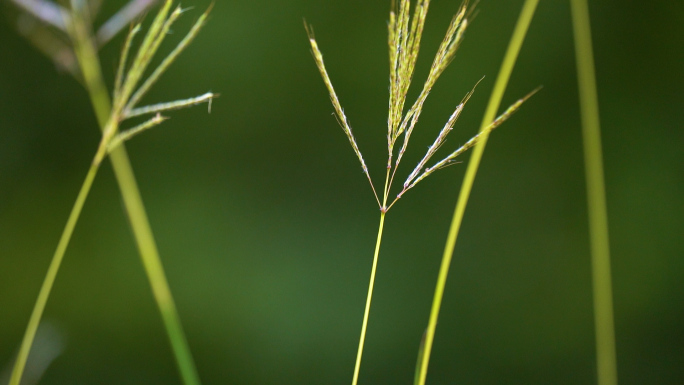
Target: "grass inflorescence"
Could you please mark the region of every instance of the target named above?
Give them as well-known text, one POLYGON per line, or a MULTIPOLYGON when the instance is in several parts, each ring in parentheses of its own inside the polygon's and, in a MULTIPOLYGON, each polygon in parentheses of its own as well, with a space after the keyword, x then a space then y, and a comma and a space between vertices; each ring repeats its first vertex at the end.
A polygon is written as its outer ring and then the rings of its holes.
POLYGON ((154 18, 135 54, 131 56, 135 36, 142 31, 141 23, 135 23, 130 29, 124 44, 111 98, 103 80, 97 52, 99 48, 133 20, 138 18, 154 1, 132 1, 117 13, 94 34, 92 22, 97 11, 90 3, 72 0, 69 7, 45 1, 30 1, 14 0, 21 10, 43 24, 35 28, 40 34, 31 33, 26 36, 42 51, 81 82, 88 92, 102 133, 102 137, 61 236, 32 312, 10 379, 10 385, 19 385, 33 341, 64 255, 93 182, 103 160, 110 157, 147 276, 160 312, 184 383, 190 385, 200 383, 161 262, 128 156, 124 148, 124 142, 168 119, 160 113, 203 103, 210 103, 218 95, 210 92, 196 97, 139 107, 139 103, 179 54, 186 49, 206 22, 209 10, 200 16, 188 33, 145 79, 147 70, 174 23, 185 11, 179 6, 173 7, 173 0, 166 0, 154 18), (154 115, 146 121, 126 128, 128 119, 144 115, 154 115), (57 49, 45 50, 53 40, 65 42, 57 49))
POLYGON ((378 190, 372 179, 347 118, 327 72, 322 55, 315 38, 312 27, 305 25, 315 62, 326 86, 335 111, 335 115, 350 143, 370 184, 381 213, 380 220, 367 297, 352 384, 356 384, 358 380, 380 248, 386 212, 407 192, 436 171, 454 163, 457 157, 475 145, 511 116, 536 90, 516 102, 497 118, 489 121, 477 135, 439 161, 428 166, 431 159, 444 144, 448 134, 452 131, 467 102, 474 92, 477 82, 456 107, 426 153, 403 182, 401 189, 394 197, 390 196, 396 173, 407 149, 410 139, 422 112, 425 101, 439 78, 453 60, 466 32, 472 12, 468 5, 468 1, 464 1, 452 19, 434 58, 428 75, 416 100, 407 108, 407 95, 411 86, 420 49, 422 36, 430 0, 418 0, 412 8, 410 0, 400 0, 392 3, 389 16, 388 31, 389 65, 389 96, 387 126, 387 144, 388 156, 383 190, 378 190))

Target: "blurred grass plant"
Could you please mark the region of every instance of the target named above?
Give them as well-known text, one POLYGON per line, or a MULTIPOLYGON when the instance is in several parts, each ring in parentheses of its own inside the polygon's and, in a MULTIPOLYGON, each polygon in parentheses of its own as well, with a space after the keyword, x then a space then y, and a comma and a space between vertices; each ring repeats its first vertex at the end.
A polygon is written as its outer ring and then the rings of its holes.
MULTIPOLYGON (((480 142, 484 143, 489 133, 510 117, 536 90, 516 102, 497 118, 488 118, 479 133, 457 149, 430 167, 426 167, 431 158, 444 143, 448 134, 452 129, 475 88, 466 94, 449 118, 426 153, 406 179, 396 197, 390 199, 391 187, 401 160, 408 146, 410 137, 419 118, 428 95, 439 77, 452 61, 468 26, 468 20, 472 13, 469 9, 467 0, 463 2, 450 24, 434 58, 427 78, 418 97, 405 113, 406 97, 411 84, 420 47, 421 39, 430 0, 418 0, 413 7, 413 16, 410 11, 410 0, 400 0, 392 4, 388 27, 388 37, 390 76, 387 138, 388 158, 384 186, 379 196, 344 111, 335 92, 324 64, 323 57, 315 39, 312 27, 305 24, 315 62, 326 86, 335 111, 335 115, 360 162, 363 172, 368 180, 380 209, 380 219, 360 337, 352 383, 356 384, 358 380, 366 333, 386 213, 406 192, 437 170, 454 164, 457 157, 480 142), (402 139, 401 147, 397 147, 400 136, 402 139)), ((429 350, 422 347, 419 356, 429 359, 429 350)), ((502 90, 497 103, 493 110, 495 114, 503 92, 502 90)), ((488 113, 492 111, 491 104, 488 113)))
POLYGON ((570 0, 571 6, 577 66, 578 83, 584 154, 591 255, 597 370, 597 384, 602 385, 617 385, 618 379, 613 309, 609 238, 604 175, 597 90, 588 4, 586 0, 570 0))
POLYGON ((130 64, 128 58, 135 37, 141 30, 141 22, 132 26, 125 41, 111 99, 103 80, 97 52, 98 48, 154 4, 153 0, 131 0, 93 35, 92 21, 100 5, 100 1, 71 0, 68 7, 43 0, 12 0, 24 13, 20 18, 33 18, 31 28, 20 28, 23 34, 59 66, 79 79, 88 91, 102 134, 97 150, 67 221, 35 303, 10 379, 10 385, 19 385, 45 307, 67 247, 95 177, 105 157, 110 157, 145 270, 166 329, 183 382, 192 385, 200 383, 161 262, 137 184, 123 143, 143 131, 161 124, 166 118, 161 113, 170 110, 188 107, 201 103, 210 103, 218 95, 210 92, 197 97, 140 107, 139 102, 171 64, 196 36, 206 21, 210 9, 201 15, 186 35, 143 82, 146 71, 173 24, 184 11, 179 5, 172 10, 172 0, 166 0, 152 22, 130 64), (121 124, 130 118, 150 114, 155 116, 131 128, 122 129, 121 124), (54 41, 63 43, 53 46, 54 41))

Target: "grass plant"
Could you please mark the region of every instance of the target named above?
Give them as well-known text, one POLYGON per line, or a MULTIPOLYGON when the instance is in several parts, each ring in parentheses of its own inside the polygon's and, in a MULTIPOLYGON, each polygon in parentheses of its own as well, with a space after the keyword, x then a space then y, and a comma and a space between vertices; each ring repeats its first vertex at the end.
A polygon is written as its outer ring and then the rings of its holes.
POLYGON ((571 6, 577 65, 578 81, 584 154, 591 255, 597 368, 598 385, 617 385, 617 368, 613 308, 608 225, 603 168, 599 113, 588 4, 586 0, 570 0, 571 6))
POLYGON ((64 255, 93 182, 103 160, 110 157, 147 276, 162 317, 183 382, 189 385, 200 383, 161 262, 133 172, 123 143, 142 132, 158 125, 168 118, 160 114, 169 110, 187 107, 205 102, 209 103, 218 95, 209 93, 189 99, 138 107, 140 101, 169 66, 197 35, 206 21, 209 10, 200 16, 189 32, 143 82, 146 71, 173 24, 184 11, 179 5, 172 9, 172 0, 166 0, 152 22, 130 64, 128 59, 135 37, 142 29, 139 22, 130 28, 122 53, 111 99, 103 80, 100 63, 97 55, 98 47, 147 9, 153 1, 132 1, 100 28, 99 34, 94 34, 91 22, 96 12, 86 1, 71 0, 69 8, 46 1, 14 1, 16 5, 51 29, 49 33, 60 34, 50 40, 68 42, 57 51, 45 51, 57 63, 65 65, 68 72, 77 77, 88 91, 102 134, 97 150, 67 221, 35 303, 10 379, 10 385, 19 385, 34 338, 64 255), (152 118, 130 128, 123 128, 124 122, 131 118, 151 114, 152 118), (69 56, 74 60, 63 60, 69 56), (60 14, 61 19, 53 15, 60 14))
MULTIPOLYGON (((410 137, 418 121, 427 97, 437 80, 453 59, 467 28, 469 18, 472 14, 467 1, 462 4, 450 23, 444 38, 438 49, 426 80, 419 95, 410 108, 406 109, 406 97, 412 81, 430 0, 418 0, 412 8, 410 0, 401 0, 392 3, 388 27, 388 37, 390 76, 387 137, 388 157, 383 188, 378 194, 351 128, 325 67, 322 54, 315 39, 313 28, 305 24, 314 59, 328 91, 335 111, 335 115, 350 143, 370 184, 380 210, 380 219, 369 284, 352 383, 357 385, 363 352, 376 273, 386 214, 403 195, 435 171, 455 163, 458 156, 479 143, 484 143, 490 132, 510 117, 535 91, 514 103, 494 120, 507 78, 503 82, 503 86, 498 83, 493 98, 497 100, 495 105, 490 102, 485 121, 479 133, 441 160, 426 167, 433 156, 444 143, 448 134, 452 129, 477 85, 463 97, 423 157, 404 181, 397 195, 392 198, 390 194, 397 170, 409 143, 410 137)), ((426 368, 431 342, 419 354, 426 362, 420 366, 426 368)), ((425 370, 417 371, 417 378, 424 378, 425 370)), ((516 57, 513 57, 508 70, 509 75, 516 57)))
MULTIPOLYGON (((424 385, 426 380, 428 366, 448 273, 461 224, 479 165, 482 158, 489 134, 488 127, 500 118, 494 119, 498 110, 526 34, 539 1, 540 0, 526 0, 519 17, 498 75, 481 124, 480 133, 481 138, 476 144, 470 159, 458 198, 448 235, 439 272, 427 329, 419 350, 419 357, 416 370, 415 384, 424 385)), ((508 109, 504 114, 508 113, 519 101, 508 109)))
MULTIPOLYGON (((211 92, 185 99, 146 105, 140 103, 169 67, 190 44, 206 22, 209 10, 202 14, 173 50, 156 65, 152 66, 156 54, 175 22, 186 11, 169 0, 165 0, 139 43, 135 40, 144 31, 139 19, 157 0, 131 0, 96 30, 93 25, 100 1, 72 0, 60 4, 45 0, 10 0, 34 23, 17 28, 34 46, 83 85, 89 95, 102 135, 57 245, 35 303, 11 375, 9 385, 19 385, 46 305, 70 241, 96 176, 104 160, 110 158, 142 261, 184 384, 201 384, 164 271, 156 244, 125 147, 127 141, 167 120, 166 112, 203 103, 210 105, 218 95, 211 92), (111 93, 103 80, 98 50, 129 26, 111 93)), ((479 83, 475 80, 472 89, 465 93, 423 156, 398 186, 393 183, 428 96, 439 78, 453 60, 474 13, 467 0, 458 8, 435 55, 427 77, 413 103, 407 101, 419 53, 430 0, 394 0, 391 7, 388 26, 389 72, 389 94, 387 128, 387 160, 382 190, 375 184, 329 76, 311 26, 305 25, 315 63, 327 88, 337 119, 359 162, 380 210, 378 229, 352 381, 353 385, 358 383, 386 216, 390 209, 410 190, 438 170, 457 163, 457 157, 473 148, 457 201, 443 254, 426 331, 419 347, 414 384, 424 385, 449 270, 468 201, 490 133, 510 117, 536 90, 521 98, 497 116, 504 93, 539 0, 525 0, 491 95, 478 134, 437 161, 432 160, 445 142, 479 83)), ((617 376, 608 232, 598 107, 587 0, 571 0, 583 132, 592 266, 598 385, 617 385, 617 376)))

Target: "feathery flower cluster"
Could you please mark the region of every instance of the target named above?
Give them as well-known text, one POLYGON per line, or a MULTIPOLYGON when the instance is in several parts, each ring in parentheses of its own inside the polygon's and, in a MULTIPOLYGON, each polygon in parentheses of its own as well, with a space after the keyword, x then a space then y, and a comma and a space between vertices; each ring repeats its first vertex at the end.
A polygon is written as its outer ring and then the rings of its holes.
POLYGON ((454 163, 454 158, 473 146, 485 132, 488 133, 509 118, 531 94, 513 104, 489 126, 458 149, 432 166, 426 168, 427 163, 442 145, 475 89, 471 90, 458 105, 425 155, 409 175, 396 198, 388 205, 388 197, 395 174, 406 150, 412 133, 422 111, 424 103, 437 80, 453 59, 467 29, 469 12, 467 0, 461 6, 451 22, 434 58, 428 76, 418 97, 409 109, 404 113, 407 94, 412 81, 430 0, 418 0, 413 9, 413 16, 410 15, 410 0, 398 0, 398 4, 393 3, 388 24, 389 33, 388 38, 390 74, 387 139, 388 155, 386 178, 383 192, 382 203, 377 193, 350 126, 335 92, 325 67, 322 54, 317 44, 311 27, 306 27, 315 62, 323 78, 335 110, 336 116, 361 164, 363 171, 370 183, 381 211, 385 212, 406 192, 435 171, 454 163), (397 140, 403 135, 401 147, 396 151, 397 140))

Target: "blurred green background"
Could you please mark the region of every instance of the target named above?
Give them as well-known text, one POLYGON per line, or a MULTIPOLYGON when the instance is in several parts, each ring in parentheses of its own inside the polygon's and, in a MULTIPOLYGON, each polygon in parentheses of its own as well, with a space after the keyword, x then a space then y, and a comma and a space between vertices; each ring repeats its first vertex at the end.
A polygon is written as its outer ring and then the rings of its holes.
MULTIPOLYGON (((301 18, 313 25, 330 74, 377 185, 384 171, 388 75, 386 35, 389 1, 255 1, 217 1, 209 24, 146 98, 149 103, 199 95, 209 90, 221 93, 209 115, 205 106, 171 113, 172 120, 130 142, 128 147, 179 311, 204 384, 346 384, 351 380, 379 216, 371 191, 339 126, 309 49, 301 18)), ((590 384, 595 382, 593 321, 583 165, 569 4, 565 1, 541 1, 503 101, 506 106, 541 84, 545 87, 491 137, 468 207, 450 273, 428 377, 430 384, 590 384)), ((594 1, 591 10, 603 138, 612 256, 619 378, 622 384, 684 384, 684 96, 684 1, 659 0, 647 3, 594 1)), ((0 372, 11 364, 54 248, 98 142, 96 121, 85 91, 14 32, 10 7, 3 3, 0 34, 0 372)), ((173 358, 123 211, 110 165, 106 162, 95 182, 58 277, 44 317, 63 338, 64 351, 45 372, 41 384, 180 384, 173 358)), ((364 384, 411 384, 418 345, 426 325, 441 254, 466 163, 439 172, 405 195, 388 215, 360 380, 364 384)), ((483 0, 459 52, 429 98, 400 173, 403 178, 420 158, 460 99, 485 75, 443 151, 456 147, 475 134, 522 2, 483 0)), ((458 1, 433 1, 414 81, 421 84, 458 1)), ((102 49, 102 66, 110 88, 123 38, 119 37, 102 49)), ((179 38, 210 1, 183 2, 194 7, 174 29, 179 38)), ((107 1, 98 25, 124 3, 107 1)), ((172 37, 160 51, 168 52, 174 44, 172 37)))

